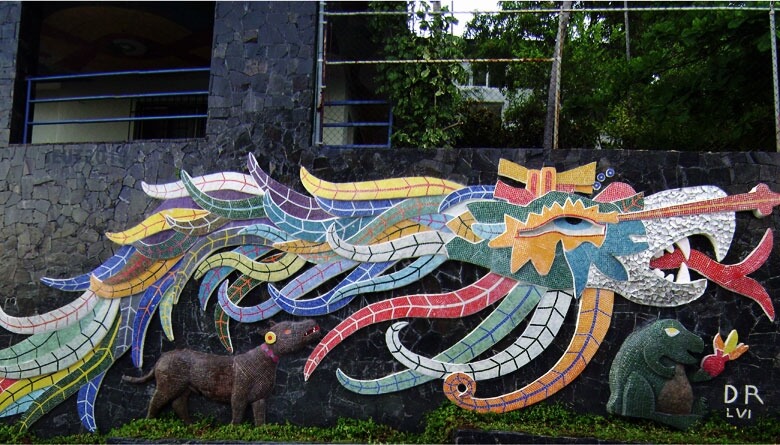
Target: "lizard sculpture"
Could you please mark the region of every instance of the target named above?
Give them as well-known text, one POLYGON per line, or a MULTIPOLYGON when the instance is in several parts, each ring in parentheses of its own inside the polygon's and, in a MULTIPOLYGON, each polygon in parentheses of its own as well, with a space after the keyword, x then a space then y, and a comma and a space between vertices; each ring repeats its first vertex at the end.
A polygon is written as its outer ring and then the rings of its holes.
MULTIPOLYGON (((687 374, 685 366, 697 363, 697 359, 692 355, 703 352, 704 343, 700 337, 690 332, 678 320, 659 320, 632 333, 623 344, 614 359, 609 376, 610 395, 606 411, 620 415, 650 419, 681 429, 686 429, 702 418, 707 402, 702 398, 694 398, 691 383, 710 380, 721 372, 726 361, 735 359, 748 349, 745 345, 733 345, 727 354, 723 354, 724 345, 718 335, 714 343, 716 352, 704 358, 702 366, 687 374)), ((736 343, 735 331, 727 342, 736 343)))

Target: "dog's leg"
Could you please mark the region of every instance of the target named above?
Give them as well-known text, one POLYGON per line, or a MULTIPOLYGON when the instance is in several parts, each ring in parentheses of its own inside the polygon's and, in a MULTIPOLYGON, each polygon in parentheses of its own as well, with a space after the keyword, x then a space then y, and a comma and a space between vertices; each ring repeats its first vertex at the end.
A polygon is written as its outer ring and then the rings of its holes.
POLYGON ((159 385, 158 385, 149 403, 147 418, 153 418, 157 416, 162 407, 166 405, 172 398, 162 390, 159 385))
POLYGON ((188 399, 190 394, 190 390, 186 390, 177 398, 173 400, 172 405, 173 410, 186 425, 192 423, 188 413, 188 399))
POLYGON ((266 410, 265 399, 259 399, 252 403, 252 406, 255 426, 259 426, 265 424, 265 418, 266 410))
POLYGON ((246 410, 248 403, 246 392, 243 388, 239 388, 233 387, 233 394, 231 398, 232 418, 231 424, 239 424, 243 420, 246 410))

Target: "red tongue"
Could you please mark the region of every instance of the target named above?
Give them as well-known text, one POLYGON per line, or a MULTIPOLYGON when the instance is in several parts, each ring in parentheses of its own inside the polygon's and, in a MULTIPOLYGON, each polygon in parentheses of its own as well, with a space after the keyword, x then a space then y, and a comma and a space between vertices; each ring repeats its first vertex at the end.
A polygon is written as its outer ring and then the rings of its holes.
POLYGON ((668 253, 659 258, 651 260, 650 267, 660 269, 669 269, 678 268, 683 262, 691 269, 695 271, 724 288, 747 297, 757 302, 771 320, 774 320, 775 314, 771 299, 762 285, 746 275, 759 268, 767 259, 772 249, 773 239, 771 229, 767 229, 759 244, 742 262, 732 265, 724 265, 695 250, 691 250, 689 260, 685 259, 681 251, 677 248, 673 253, 668 253))

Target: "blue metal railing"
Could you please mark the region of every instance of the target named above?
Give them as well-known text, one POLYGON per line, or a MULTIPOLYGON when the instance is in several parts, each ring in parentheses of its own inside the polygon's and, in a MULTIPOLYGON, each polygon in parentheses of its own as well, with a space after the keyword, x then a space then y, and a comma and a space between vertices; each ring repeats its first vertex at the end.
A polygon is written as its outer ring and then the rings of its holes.
POLYGON ((143 70, 107 72, 67 75, 43 76, 35 76, 27 77, 27 91, 24 120, 23 142, 29 143, 31 138, 31 131, 34 126, 128 122, 158 120, 181 119, 199 119, 207 117, 207 113, 181 114, 170 114, 150 116, 104 117, 61 119, 36 121, 32 119, 32 114, 35 104, 109 100, 166 98, 208 96, 208 90, 197 90, 131 93, 118 93, 83 95, 73 95, 65 97, 39 98, 34 98, 35 87, 39 84, 49 82, 69 82, 87 79, 103 79, 119 77, 177 75, 196 73, 208 73, 210 68, 183 68, 177 69, 143 70))
POLYGON ((330 148, 391 148, 391 142, 393 119, 393 112, 392 108, 388 102, 383 100, 339 100, 335 101, 327 101, 322 104, 325 106, 366 106, 388 105, 387 117, 387 121, 330 122, 321 124, 323 128, 345 128, 368 127, 387 127, 387 133, 386 142, 381 144, 330 144, 323 142, 323 146, 330 148))

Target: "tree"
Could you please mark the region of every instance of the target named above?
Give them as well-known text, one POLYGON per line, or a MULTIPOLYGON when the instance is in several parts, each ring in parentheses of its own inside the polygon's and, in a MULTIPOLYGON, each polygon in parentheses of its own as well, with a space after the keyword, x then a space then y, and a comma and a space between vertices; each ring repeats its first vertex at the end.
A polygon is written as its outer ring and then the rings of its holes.
POLYGON ((774 150, 771 56, 767 15, 762 11, 722 10, 703 12, 641 13, 631 25, 641 32, 641 39, 632 41, 632 53, 636 47, 637 57, 632 58, 624 75, 626 86, 613 104, 610 124, 604 128, 624 145, 640 148, 664 147, 710 151, 735 150, 774 150))
MULTIPOLYGON (((737 9, 698 11, 633 11, 629 13, 631 36, 631 60, 626 58, 624 17, 622 12, 609 12, 602 9, 623 7, 623 2, 577 2, 575 8, 584 10, 573 13, 563 54, 561 123, 559 144, 561 148, 594 147, 715 151, 724 150, 774 150, 771 58, 767 12, 737 9), (588 11, 589 6, 600 10, 588 11)), ((553 11, 519 14, 504 12, 493 16, 481 15, 470 21, 468 35, 481 57, 549 57, 553 53, 557 14, 553 11)), ((506 129, 513 137, 516 146, 541 146, 546 95, 549 82, 549 64, 511 64, 506 67, 504 83, 509 91, 515 91, 506 129)), ((503 10, 531 9, 554 10, 559 6, 552 2, 502 2, 503 10)), ((663 2, 643 2, 641 6, 670 6, 663 2)), ((638 9, 637 3, 628 3, 638 9)))
POLYGON ((411 11, 417 18, 418 33, 409 29, 406 15, 381 15, 373 16, 370 24, 382 50, 380 57, 387 60, 429 60, 433 62, 380 64, 377 69, 378 93, 386 95, 393 105, 394 121, 392 140, 394 147, 417 147, 425 149, 440 147, 452 147, 461 133, 460 124, 460 108, 461 96, 455 82, 465 78, 464 68, 458 63, 439 63, 434 60, 463 58, 462 39, 448 33, 455 18, 431 10, 427 2, 372 2, 369 7, 376 11, 411 11))

